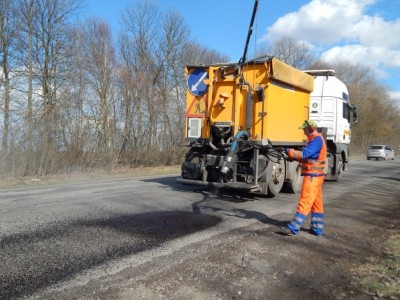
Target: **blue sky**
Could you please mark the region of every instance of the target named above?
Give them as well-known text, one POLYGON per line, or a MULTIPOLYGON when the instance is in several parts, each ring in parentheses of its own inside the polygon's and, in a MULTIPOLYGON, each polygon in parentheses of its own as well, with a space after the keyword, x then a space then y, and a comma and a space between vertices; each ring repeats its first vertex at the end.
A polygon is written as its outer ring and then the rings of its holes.
MULTIPOLYGON (((259 7, 254 26, 253 36, 249 46, 249 57, 253 54, 256 49, 285 35, 298 39, 308 44, 316 55, 327 60, 347 59, 356 64, 370 67, 375 70, 380 82, 388 86, 392 98, 400 105, 400 0, 282 0, 278 1, 266 0, 259 0, 259 7)), ((162 10, 173 9, 181 14, 190 28, 192 36, 195 40, 203 45, 216 50, 229 56, 232 61, 238 61, 242 55, 254 2, 253 0, 204 0, 200 1, 180 0, 154 0, 162 10)), ((84 17, 98 17, 106 21, 117 31, 121 13, 132 0, 87 0, 84 17)))

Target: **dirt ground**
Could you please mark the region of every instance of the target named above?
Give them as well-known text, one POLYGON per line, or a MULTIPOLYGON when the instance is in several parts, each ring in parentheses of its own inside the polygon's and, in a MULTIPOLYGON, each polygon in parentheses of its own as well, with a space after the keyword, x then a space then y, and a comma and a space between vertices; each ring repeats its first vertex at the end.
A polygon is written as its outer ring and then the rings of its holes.
MULTIPOLYGON (((309 235, 306 231, 295 237, 288 237, 279 235, 278 227, 280 222, 266 228, 262 223, 221 236, 217 245, 214 241, 198 244, 197 250, 187 249, 192 255, 185 256, 180 263, 172 267, 167 265, 160 267, 159 261, 141 266, 146 276, 136 276, 128 270, 122 276, 131 279, 131 284, 106 289, 98 294, 100 299, 111 299, 115 297, 122 299, 188 299, 188 295, 192 295, 191 299, 399 299, 400 295, 399 214, 399 207, 382 214, 348 215, 345 207, 351 203, 343 199, 343 203, 337 205, 328 219, 331 224, 325 237, 321 238, 309 235), (386 243, 395 237, 397 241, 397 248, 390 248, 386 243), (148 272, 154 267, 156 271, 148 272), (397 255, 393 252, 397 249, 397 255)), ((271 220, 263 220, 266 224, 271 225, 271 220)))
MULTIPOLYGON (((217 236, 191 244, 166 256, 158 257, 136 266, 132 266, 105 278, 88 283, 62 294, 62 299, 400 299, 400 204, 398 178, 386 178, 368 185, 361 185, 353 190, 340 195, 335 201, 325 207, 326 212, 324 237, 318 237, 308 234, 308 223, 297 237, 288 237, 279 234, 279 228, 289 220, 292 215, 282 214, 273 218, 261 217, 249 226, 221 233, 217 236)), ((57 292, 44 295, 46 299, 55 299, 61 295, 57 292)))

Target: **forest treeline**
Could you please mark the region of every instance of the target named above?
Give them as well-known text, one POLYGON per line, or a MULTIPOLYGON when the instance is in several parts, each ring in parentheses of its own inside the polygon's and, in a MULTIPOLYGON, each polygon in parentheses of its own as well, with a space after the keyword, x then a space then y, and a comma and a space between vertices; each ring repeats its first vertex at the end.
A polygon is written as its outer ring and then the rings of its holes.
MULTIPOLYGON (((0 168, 2 177, 36 176, 102 169, 111 171, 120 166, 128 167, 174 165, 181 163, 187 150, 184 146, 185 98, 186 78, 182 67, 188 64, 203 64, 229 61, 226 55, 205 47, 191 38, 190 31, 183 16, 175 11, 161 11, 155 1, 143 0, 132 1, 121 14, 119 33, 114 35, 108 23, 100 19, 77 21, 82 11, 82 0, 0 0, 0 58, 1 62, 0 93, 0 168)), ((358 125, 353 128, 351 149, 355 153, 364 153, 369 143, 386 143, 394 147, 399 146, 400 110, 389 99, 387 88, 378 83, 373 70, 353 65, 344 61, 330 64, 313 57, 307 46, 288 37, 283 38, 263 51, 301 69, 334 68, 338 77, 348 86, 352 103, 357 106, 360 117, 358 125)), ((245 37, 238 37, 238 43, 242 43, 245 37)))

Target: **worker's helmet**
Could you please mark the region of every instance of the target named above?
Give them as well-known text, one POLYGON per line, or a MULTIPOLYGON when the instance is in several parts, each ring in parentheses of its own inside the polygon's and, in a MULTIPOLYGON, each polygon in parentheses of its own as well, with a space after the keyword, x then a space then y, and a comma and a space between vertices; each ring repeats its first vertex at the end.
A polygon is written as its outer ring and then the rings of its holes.
POLYGON ((317 125, 315 121, 311 120, 305 120, 303 124, 298 128, 301 129, 305 129, 303 128, 309 127, 310 132, 313 132, 317 127, 317 125))

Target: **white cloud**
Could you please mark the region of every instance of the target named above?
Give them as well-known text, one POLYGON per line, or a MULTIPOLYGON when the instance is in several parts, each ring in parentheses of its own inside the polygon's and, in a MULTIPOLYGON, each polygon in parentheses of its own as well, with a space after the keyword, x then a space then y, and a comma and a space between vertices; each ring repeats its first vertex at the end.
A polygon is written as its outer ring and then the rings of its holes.
POLYGON ((364 16, 361 21, 354 24, 352 29, 354 36, 358 36, 359 42, 364 45, 376 46, 380 46, 385 48, 394 49, 400 49, 400 37, 398 33, 400 32, 400 19, 393 21, 388 22, 381 18, 377 17, 364 16))
POLYGON ((278 19, 272 26, 268 28, 263 40, 271 42, 285 36, 290 36, 311 45, 313 50, 327 60, 346 59, 358 64, 370 67, 376 70, 378 76, 385 77, 390 69, 400 71, 400 18, 388 22, 379 15, 367 15, 366 10, 372 8, 377 9, 376 4, 385 4, 376 0, 312 0, 297 11, 285 15, 278 19))
POLYGON ((320 54, 322 58, 328 61, 332 61, 337 59, 342 60, 347 60, 351 61, 355 64, 360 64, 372 68, 379 68, 383 66, 391 68, 400 68, 400 51, 394 50, 389 50, 385 48, 377 46, 351 45, 347 45, 343 46, 337 46, 329 49, 320 54))
POLYGON ((353 39, 359 37, 354 30, 354 26, 358 23, 363 20, 363 13, 367 6, 375 1, 373 0, 361 0, 357 1, 351 0, 314 0, 309 3, 301 7, 299 11, 290 13, 278 19, 272 26, 268 28, 263 40, 272 41, 278 39, 284 35, 289 35, 298 39, 308 41, 315 43, 335 43, 343 39, 353 39))

